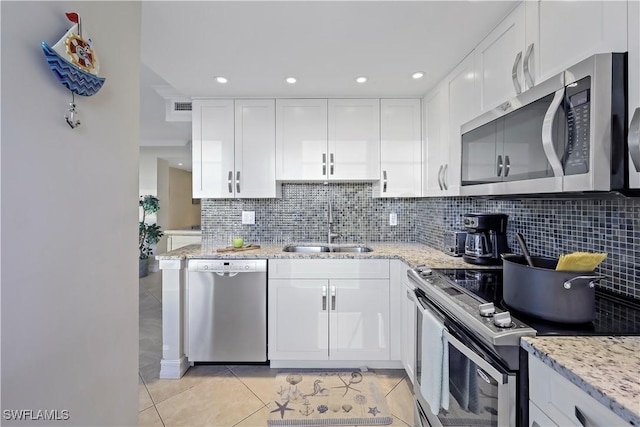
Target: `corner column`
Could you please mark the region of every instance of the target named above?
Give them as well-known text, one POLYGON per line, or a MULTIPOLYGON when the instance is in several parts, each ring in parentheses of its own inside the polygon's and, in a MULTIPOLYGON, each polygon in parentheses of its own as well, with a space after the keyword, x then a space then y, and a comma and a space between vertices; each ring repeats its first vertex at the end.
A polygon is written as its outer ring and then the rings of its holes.
POLYGON ((185 355, 185 345, 184 328, 186 319, 184 319, 185 308, 186 261, 181 259, 172 259, 164 260, 160 259, 159 267, 162 272, 162 327, 163 347, 160 374, 160 379, 180 379, 189 368, 189 364, 185 355))

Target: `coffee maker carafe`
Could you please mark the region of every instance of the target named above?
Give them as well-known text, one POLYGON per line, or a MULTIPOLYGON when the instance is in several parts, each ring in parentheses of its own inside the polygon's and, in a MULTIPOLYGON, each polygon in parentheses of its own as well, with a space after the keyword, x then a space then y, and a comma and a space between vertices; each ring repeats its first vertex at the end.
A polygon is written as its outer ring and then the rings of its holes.
POLYGON ((480 265, 496 265, 502 263, 500 254, 510 252, 508 245, 506 234, 507 222, 508 215, 496 213, 470 213, 464 215, 463 224, 467 232, 465 243, 465 248, 463 259, 467 262, 480 265))

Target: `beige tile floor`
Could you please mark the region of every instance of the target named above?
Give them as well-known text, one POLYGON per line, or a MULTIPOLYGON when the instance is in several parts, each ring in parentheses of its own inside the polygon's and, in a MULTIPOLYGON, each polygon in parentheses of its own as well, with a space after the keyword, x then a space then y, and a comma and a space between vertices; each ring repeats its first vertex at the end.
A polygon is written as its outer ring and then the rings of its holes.
MULTIPOLYGON (((271 399, 273 381, 278 371, 267 366, 239 365, 197 365, 188 370, 184 377, 179 380, 160 380, 159 375, 162 346, 161 299, 161 274, 157 272, 140 279, 139 318, 140 335, 139 350, 139 426, 216 426, 261 427, 266 426, 269 413, 276 407, 271 399)), ((411 384, 403 370, 376 370, 379 385, 386 396, 387 403, 393 416, 393 426, 413 426, 413 415, 411 391, 411 384)))

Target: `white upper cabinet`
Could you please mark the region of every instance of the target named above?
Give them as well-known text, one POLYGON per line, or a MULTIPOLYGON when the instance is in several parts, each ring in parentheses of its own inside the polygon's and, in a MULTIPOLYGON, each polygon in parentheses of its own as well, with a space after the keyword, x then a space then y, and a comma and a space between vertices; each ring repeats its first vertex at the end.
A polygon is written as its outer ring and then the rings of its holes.
POLYGON ((440 196, 447 195, 447 186, 446 179, 448 171, 449 155, 449 145, 448 140, 449 124, 449 109, 448 86, 443 82, 429 93, 425 99, 425 142, 424 159, 423 164, 425 171, 424 175, 423 192, 425 196, 440 196))
POLYGON ((192 106, 193 116, 192 127, 193 133, 192 154, 193 198, 268 198, 279 197, 279 188, 275 179, 275 136, 274 121, 275 113, 274 100, 230 100, 194 100, 192 106))
POLYGON ((381 169, 379 179, 374 185, 373 193, 375 197, 420 197, 422 184, 421 99, 380 99, 380 147, 381 169))
POLYGON ((480 105, 477 97, 475 72, 474 71, 474 56, 470 53, 447 77, 449 100, 448 106, 449 110, 449 157, 448 166, 444 177, 447 195, 456 195, 460 193, 461 179, 461 125, 477 116, 480 112, 480 105))
MULTIPOLYGON (((526 9, 526 34, 528 58, 524 63, 530 70, 532 81, 527 82, 527 88, 547 79, 586 58, 596 53, 617 52, 627 52, 627 1, 605 1, 524 1, 526 9)), ((630 8, 635 1, 629 1, 630 8)))
POLYGON ((327 99, 277 99, 276 104, 276 179, 284 181, 309 181, 326 179, 328 169, 327 148, 327 99))
POLYGON ((596 53, 627 51, 627 1, 546 1, 524 1, 506 17, 475 49, 475 65, 481 112, 495 108, 511 98, 596 53))
POLYGON ((380 175, 380 101, 376 99, 328 99, 328 179, 345 181, 364 180, 378 180, 380 175))
POLYGON ((628 18, 628 86, 629 106, 628 110, 629 118, 629 184, 630 188, 640 189, 640 1, 629 1, 628 18))
POLYGON ((380 112, 378 99, 278 99, 276 109, 276 149, 277 179, 284 181, 323 181, 327 180, 344 181, 371 181, 378 180, 380 175, 380 112))
POLYGON ((525 54, 525 6, 523 2, 512 12, 477 46, 474 52, 475 58, 475 74, 477 78, 481 110, 485 111, 494 108, 524 90, 524 79, 522 67, 525 54))
POLYGON ((234 100, 194 100, 192 106, 192 162, 193 198, 212 198, 233 197, 234 145, 234 100))
POLYGON ((275 100, 235 100, 235 196, 241 198, 271 198, 280 197, 281 186, 276 184, 275 147, 275 100))

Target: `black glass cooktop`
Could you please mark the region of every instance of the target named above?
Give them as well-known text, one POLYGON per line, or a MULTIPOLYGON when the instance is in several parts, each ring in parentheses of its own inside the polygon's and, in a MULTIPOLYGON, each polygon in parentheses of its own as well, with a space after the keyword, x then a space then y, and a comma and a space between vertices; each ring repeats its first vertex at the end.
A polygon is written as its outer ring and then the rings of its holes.
POLYGON ((513 316, 535 329, 538 336, 553 335, 640 335, 640 301, 632 298, 601 289, 596 290, 595 308, 596 312, 592 322, 581 324, 569 324, 546 321, 525 314, 509 307, 504 302, 502 296, 502 269, 474 269, 438 269, 437 272, 446 276, 468 292, 476 295, 487 302, 492 302, 498 307, 510 311, 513 316))

